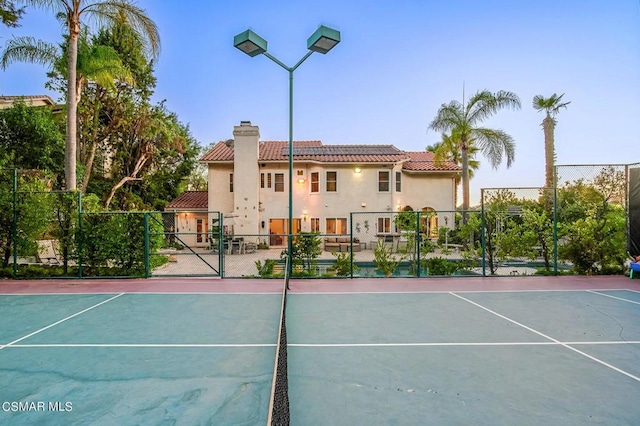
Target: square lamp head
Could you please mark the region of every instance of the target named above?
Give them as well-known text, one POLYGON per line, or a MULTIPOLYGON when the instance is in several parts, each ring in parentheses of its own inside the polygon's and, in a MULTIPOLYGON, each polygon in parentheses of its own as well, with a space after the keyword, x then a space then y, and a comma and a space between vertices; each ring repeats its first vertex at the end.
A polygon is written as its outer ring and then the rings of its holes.
POLYGON ((267 41, 249 29, 239 34, 234 37, 234 46, 248 55, 252 57, 265 53, 267 50, 267 41))
POLYGON ((309 50, 325 54, 340 42, 340 32, 325 26, 321 26, 307 39, 307 46, 309 50))

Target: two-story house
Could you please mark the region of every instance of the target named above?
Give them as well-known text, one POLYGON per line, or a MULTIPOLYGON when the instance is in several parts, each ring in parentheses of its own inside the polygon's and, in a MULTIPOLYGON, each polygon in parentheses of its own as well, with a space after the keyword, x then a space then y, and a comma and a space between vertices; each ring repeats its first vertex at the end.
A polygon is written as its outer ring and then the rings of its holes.
MULTIPOLYGON (((371 213, 371 223, 379 234, 395 232, 391 218, 392 213, 409 208, 413 210, 443 212, 444 218, 439 213, 430 218, 431 223, 427 223, 431 237, 437 236, 438 221, 452 223, 456 204, 456 190, 460 175, 460 167, 452 162, 435 164, 432 153, 403 151, 392 145, 325 145, 320 141, 293 141, 293 232, 318 232, 322 234, 347 234, 350 229, 350 213, 371 213)), ((199 160, 208 166, 208 210, 221 212, 235 218, 235 234, 260 236, 271 245, 286 244, 282 234, 287 234, 289 209, 288 192, 289 149, 287 141, 261 141, 258 127, 242 121, 233 131, 233 139, 218 143, 199 160)))

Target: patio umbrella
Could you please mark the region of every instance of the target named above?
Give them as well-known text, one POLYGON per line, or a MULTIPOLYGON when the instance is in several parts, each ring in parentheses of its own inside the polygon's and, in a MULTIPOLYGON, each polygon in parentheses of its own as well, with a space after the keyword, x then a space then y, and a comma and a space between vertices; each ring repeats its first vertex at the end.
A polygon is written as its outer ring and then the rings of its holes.
MULTIPOLYGON (((249 220, 245 218, 235 214, 228 214, 230 215, 225 215, 224 220, 224 225, 227 226, 233 227, 237 225, 241 226, 249 224, 251 222, 249 220)), ((233 230, 232 233, 233 235, 233 230)))

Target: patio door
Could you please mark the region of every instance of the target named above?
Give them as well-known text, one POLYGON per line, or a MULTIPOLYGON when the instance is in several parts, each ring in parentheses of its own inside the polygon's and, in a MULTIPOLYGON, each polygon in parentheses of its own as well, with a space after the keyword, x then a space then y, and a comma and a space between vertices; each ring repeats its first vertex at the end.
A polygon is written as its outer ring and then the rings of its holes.
MULTIPOLYGON (((272 246, 282 246, 286 245, 287 238, 288 232, 288 219, 269 219, 269 232, 270 236, 269 243, 272 246)), ((301 218, 293 218, 293 234, 297 234, 301 232, 301 218)))

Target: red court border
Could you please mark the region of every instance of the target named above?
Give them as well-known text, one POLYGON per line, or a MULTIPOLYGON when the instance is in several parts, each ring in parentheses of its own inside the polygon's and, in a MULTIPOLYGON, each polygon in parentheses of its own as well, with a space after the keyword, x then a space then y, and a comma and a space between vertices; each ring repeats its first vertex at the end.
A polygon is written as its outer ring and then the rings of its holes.
MULTIPOLYGON (((625 276, 616 276, 506 277, 425 278, 409 278, 377 279, 371 278, 341 279, 294 279, 290 281, 290 293, 409 292, 527 291, 542 290, 591 290, 626 289, 640 292, 640 280, 632 280, 625 276)), ((120 293, 282 293, 283 280, 276 279, 229 279, 207 278, 153 278, 151 279, 98 279, 76 280, 71 279, 39 280, 0 280, 0 294, 120 293)))

